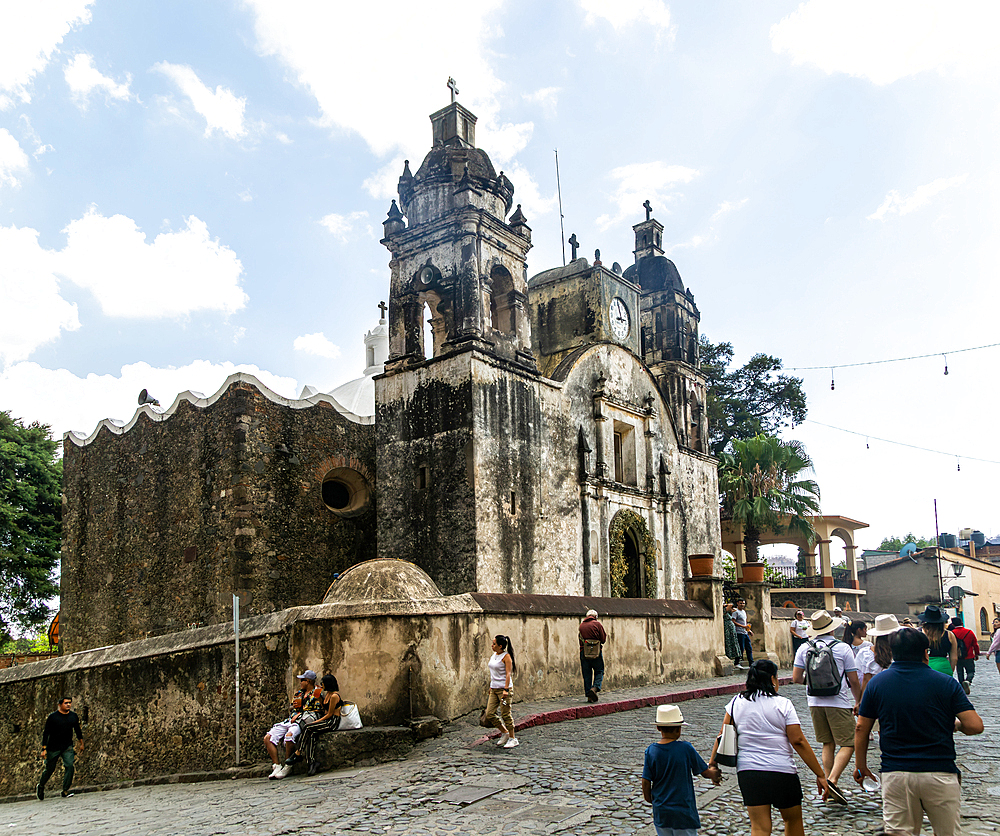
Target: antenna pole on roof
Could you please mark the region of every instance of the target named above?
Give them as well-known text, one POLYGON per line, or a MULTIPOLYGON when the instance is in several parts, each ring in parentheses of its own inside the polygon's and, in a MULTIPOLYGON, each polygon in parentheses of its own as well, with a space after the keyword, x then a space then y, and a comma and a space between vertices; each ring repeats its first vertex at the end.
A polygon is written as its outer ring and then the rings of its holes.
POLYGON ((558 157, 558 150, 554 149, 557 180, 557 190, 559 207, 561 240, 562 246, 563 267, 566 265, 564 222, 561 198, 561 190, 558 157))

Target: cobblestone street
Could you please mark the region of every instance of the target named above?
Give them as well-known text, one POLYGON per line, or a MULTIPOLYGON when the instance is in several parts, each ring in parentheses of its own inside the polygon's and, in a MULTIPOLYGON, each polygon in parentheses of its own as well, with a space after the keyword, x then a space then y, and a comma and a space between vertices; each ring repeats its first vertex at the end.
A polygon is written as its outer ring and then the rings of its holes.
MULTIPOLYGON (((423 743, 405 761, 277 782, 260 779, 157 786, 79 794, 69 800, 58 797, 59 771, 49 785, 50 799, 3 805, 2 809, 10 830, 43 834, 211 836, 215 834, 426 834, 595 834, 617 836, 654 834, 649 807, 641 799, 640 782, 643 748, 655 739, 651 708, 526 729, 517 748, 503 751, 490 743, 469 747, 481 731, 473 718, 450 724, 441 738, 423 743)), ((982 737, 956 736, 964 783, 965 836, 1000 834, 1000 727, 996 722, 1000 680, 993 662, 979 664, 972 698, 987 727, 982 737)), ((806 833, 851 836, 873 832, 881 823, 879 801, 843 778, 840 786, 851 794, 849 807, 819 803, 807 769, 798 762, 808 800, 805 805, 806 833)), ((696 778, 703 833, 708 836, 750 833, 733 771, 728 769, 721 788, 696 778)), ((707 758, 728 698, 719 696, 680 703, 688 725, 683 734, 707 758)), ((802 687, 788 685, 780 690, 794 701, 808 738, 814 739, 802 687)))

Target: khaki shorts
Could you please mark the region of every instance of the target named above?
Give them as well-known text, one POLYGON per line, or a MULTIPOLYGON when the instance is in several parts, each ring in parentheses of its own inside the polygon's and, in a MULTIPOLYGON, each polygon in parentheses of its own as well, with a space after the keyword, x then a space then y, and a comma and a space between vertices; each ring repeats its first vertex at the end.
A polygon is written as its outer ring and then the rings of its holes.
POLYGON ((926 811, 935 836, 954 836, 960 832, 959 828, 961 816, 961 793, 958 774, 949 773, 927 773, 885 772, 881 774, 884 830, 888 834, 910 834, 919 833, 924 812, 926 811))
POLYGON ((810 710, 816 739, 821 744, 834 743, 840 747, 854 747, 854 735, 856 722, 851 709, 847 708, 820 706, 811 706, 810 710))

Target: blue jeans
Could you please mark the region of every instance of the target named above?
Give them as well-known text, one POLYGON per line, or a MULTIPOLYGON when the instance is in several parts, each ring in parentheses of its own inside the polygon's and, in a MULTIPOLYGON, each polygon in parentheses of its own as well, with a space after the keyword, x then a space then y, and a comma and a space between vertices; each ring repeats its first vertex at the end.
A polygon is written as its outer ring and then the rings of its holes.
POLYGON ((592 688, 597 691, 601 690, 605 670, 603 656, 602 654, 596 658, 586 658, 581 650, 580 658, 585 695, 592 688))
POLYGON ((64 767, 63 787, 62 788, 64 792, 68 791, 71 785, 74 774, 74 766, 75 750, 72 746, 61 751, 51 752, 47 752, 45 766, 44 770, 40 779, 40 783, 43 789, 49 779, 56 768, 57 762, 61 757, 64 767))
POLYGON ((752 664, 753 658, 751 640, 749 634, 737 632, 737 637, 738 645, 742 654, 747 661, 748 664, 752 664))

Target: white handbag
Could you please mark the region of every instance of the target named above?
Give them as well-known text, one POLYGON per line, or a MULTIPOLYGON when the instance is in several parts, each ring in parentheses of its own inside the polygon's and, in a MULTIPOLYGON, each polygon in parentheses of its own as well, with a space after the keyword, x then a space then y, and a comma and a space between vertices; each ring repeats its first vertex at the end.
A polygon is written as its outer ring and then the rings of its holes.
MULTIPOLYGON (((730 723, 724 724, 721 733, 717 739, 718 743, 715 760, 720 765, 731 767, 737 767, 738 743, 738 735, 733 717, 730 714, 730 723)), ((735 711, 735 700, 732 707, 735 711)))

